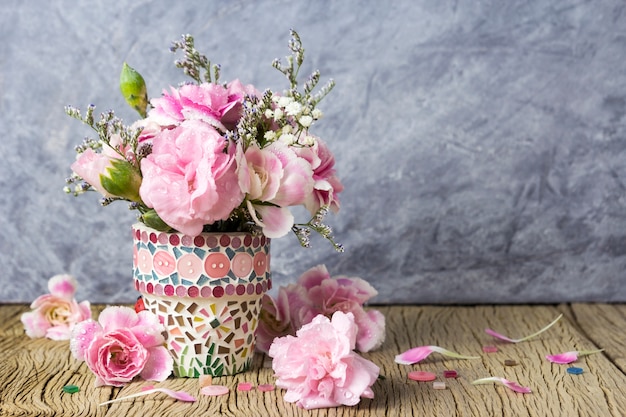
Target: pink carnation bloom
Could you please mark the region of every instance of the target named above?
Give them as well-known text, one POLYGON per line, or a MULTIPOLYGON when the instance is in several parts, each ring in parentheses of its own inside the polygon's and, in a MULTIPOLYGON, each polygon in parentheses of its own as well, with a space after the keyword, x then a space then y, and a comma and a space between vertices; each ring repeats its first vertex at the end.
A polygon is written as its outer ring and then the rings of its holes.
POLYGON ((297 285, 289 285, 286 290, 287 291, 292 313, 291 318, 296 328, 311 321, 316 315, 321 314, 329 317, 336 311, 348 312, 353 313, 358 330, 356 341, 356 346, 359 351, 366 352, 376 349, 381 346, 385 338, 385 316, 377 310, 366 311, 363 306, 367 301, 379 293, 366 281, 360 278, 339 276, 332 279, 325 265, 320 265, 307 270, 299 279, 297 285), (301 287, 303 291, 297 287, 301 287))
POLYGON ((112 167, 111 161, 115 159, 122 159, 122 155, 114 149, 118 149, 123 154, 129 157, 133 155, 126 155, 130 150, 124 149, 119 135, 112 135, 110 142, 111 147, 104 144, 101 152, 96 152, 92 149, 88 148, 77 156, 77 160, 71 165, 71 169, 79 176, 105 197, 116 197, 104 189, 101 183, 101 176, 109 176, 107 169, 112 167))
POLYGON ((200 234, 204 225, 227 219, 231 213, 243 200, 243 194, 238 185, 234 156, 226 150, 227 142, 213 127, 201 121, 189 120, 170 130, 163 130, 154 137, 152 153, 142 160, 141 165, 143 180, 139 191, 142 199, 148 207, 154 208, 163 221, 173 228, 183 233, 193 236, 200 234))
POLYGON ((122 386, 138 376, 146 380, 163 381, 169 376, 173 368, 173 360, 168 351, 163 345, 165 341, 162 332, 166 331, 154 314, 146 310, 136 313, 133 309, 126 307, 108 307, 100 314, 98 323, 92 320, 84 321, 74 327, 70 344, 71 352, 76 359, 85 361, 96 377, 95 386, 105 385, 122 386))
POLYGON ((371 387, 378 377, 379 367, 354 352, 357 330, 352 313, 335 312, 331 320, 321 314, 297 331, 296 337, 290 335, 275 339, 268 354, 273 358, 272 366, 277 378, 276 385, 287 390, 284 399, 288 402, 295 402, 298 406, 308 410, 346 405, 352 406, 360 402, 361 398, 373 398, 374 394, 371 387))
POLYGON ((307 196, 304 206, 313 214, 319 210, 321 206, 327 206, 335 213, 339 211, 340 205, 338 195, 344 188, 336 174, 334 167, 335 161, 334 157, 324 142, 319 138, 312 136, 315 140, 314 146, 304 147, 297 149, 298 154, 309 162, 313 170, 313 178, 314 182, 313 191, 307 196))
POLYGON ((241 116, 241 104, 246 94, 255 95, 260 95, 252 85, 244 86, 239 80, 235 80, 225 87, 219 84, 208 83, 196 84, 186 84, 177 89, 171 87, 171 94, 164 90, 161 98, 151 99, 152 108, 148 115, 148 119, 164 127, 180 125, 184 120, 200 120, 209 124, 222 131, 233 129, 241 116))
POLYGON ((46 337, 53 340, 66 340, 70 338, 72 328, 78 323, 91 317, 90 303, 86 300, 78 304, 74 298, 77 285, 76 279, 69 275, 55 275, 48 282, 48 287, 50 294, 43 295, 34 300, 31 306, 32 311, 22 314, 21 319, 27 335, 32 338, 46 337))
POLYGON ((306 160, 298 156, 294 149, 281 142, 275 142, 262 149, 252 145, 244 153, 240 146, 237 155, 239 184, 246 196, 248 209, 253 219, 263 230, 264 235, 270 238, 277 238, 287 235, 294 223, 294 217, 287 207, 305 204, 306 197, 313 192, 313 173, 310 163, 306 160))

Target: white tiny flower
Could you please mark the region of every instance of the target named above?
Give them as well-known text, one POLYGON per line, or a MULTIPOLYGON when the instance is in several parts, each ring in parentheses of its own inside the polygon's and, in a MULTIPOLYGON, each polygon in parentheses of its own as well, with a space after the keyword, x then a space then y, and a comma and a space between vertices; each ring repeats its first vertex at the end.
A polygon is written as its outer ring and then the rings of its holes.
POLYGON ((300 125, 306 128, 310 127, 313 121, 313 119, 311 116, 305 115, 306 116, 301 116, 299 120, 298 121, 300 125))
POLYGON ((278 103, 279 99, 280 101, 281 96, 277 95, 276 93, 272 93, 272 98, 271 98, 274 103, 278 103))
POLYGON ((318 120, 322 118, 323 114, 322 111, 317 108, 312 111, 312 116, 314 120, 318 120))
POLYGON ((293 98, 289 97, 281 96, 278 101, 278 106, 280 106, 282 108, 286 108, 293 100, 293 98))
POLYGON ((270 109, 266 109, 264 114, 265 114, 266 119, 267 118, 273 118, 274 115, 272 110, 270 109))
POLYGON ((300 141, 301 145, 306 146, 313 146, 315 143, 315 138, 309 135, 306 136, 302 137, 301 137, 300 141))
POLYGON ((266 131, 264 135, 264 139, 265 139, 268 141, 274 141, 276 138, 276 134, 274 131, 270 130, 268 131, 266 131))
POLYGON ((282 133, 284 134, 288 134, 292 132, 292 126, 290 125, 286 125, 282 127, 282 133))
POLYGON ((278 108, 274 110, 274 120, 277 121, 283 118, 284 116, 283 111, 279 108, 278 108))
POLYGON ((295 136, 292 134, 288 133, 286 134, 282 134, 280 137, 281 142, 282 142, 288 145, 295 143, 295 136))
POLYGON ((287 106, 285 108, 286 113, 291 116, 296 116, 300 114, 302 110, 302 105, 299 103, 294 101, 287 106))

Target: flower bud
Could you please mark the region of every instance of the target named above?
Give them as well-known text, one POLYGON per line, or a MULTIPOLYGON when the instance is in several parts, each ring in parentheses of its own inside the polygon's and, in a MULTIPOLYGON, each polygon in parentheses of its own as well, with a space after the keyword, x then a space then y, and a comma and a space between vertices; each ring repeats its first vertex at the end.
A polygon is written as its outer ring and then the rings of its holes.
POLYGON ((123 159, 111 159, 110 166, 106 168, 106 174, 100 174, 100 183, 105 190, 112 195, 126 199, 130 201, 141 202, 139 191, 142 179, 140 174, 136 167, 129 162, 123 159))
POLYGON ((154 209, 150 209, 150 210, 146 212, 141 215, 141 221, 147 226, 158 231, 170 232, 173 229, 163 221, 159 216, 154 209))
POLYGON ((124 63, 120 77, 120 88, 121 92, 128 104, 136 110, 141 116, 145 118, 147 113, 146 112, 148 101, 147 90, 145 82, 143 78, 136 70, 124 63))

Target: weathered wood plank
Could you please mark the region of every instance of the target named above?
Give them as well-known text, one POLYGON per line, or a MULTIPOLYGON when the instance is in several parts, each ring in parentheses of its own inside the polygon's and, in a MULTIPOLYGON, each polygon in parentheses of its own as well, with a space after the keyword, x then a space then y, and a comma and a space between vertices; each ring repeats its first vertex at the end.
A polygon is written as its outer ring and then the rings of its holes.
MULTIPOLYGON (((149 416, 211 415, 242 416, 376 416, 380 415, 469 416, 552 416, 556 415, 579 416, 621 416, 626 407, 626 397, 622 393, 626 378, 623 371, 614 364, 616 358, 622 358, 619 345, 626 323, 625 306, 562 305, 558 306, 401 306, 379 307, 387 317, 387 340, 382 349, 363 355, 379 365, 383 376, 374 386, 375 398, 362 400, 358 406, 307 412, 283 401, 281 390, 265 393, 256 391, 236 392, 237 382, 249 381, 256 385, 274 382, 271 369, 263 368, 263 355, 256 355, 252 371, 231 377, 215 378, 213 383, 227 385, 230 389, 229 395, 215 398, 200 396, 196 379, 171 379, 157 385, 198 395, 197 403, 180 403, 159 394, 99 407, 97 403, 140 391, 149 382, 135 382, 123 388, 94 387, 92 375, 84 364, 75 362, 69 353, 68 342, 29 339, 24 334, 18 317, 28 306, 0 306, 0 351, 4 360, 0 370, 0 415, 149 416), (395 354, 417 345, 438 345, 460 353, 479 356, 477 360, 455 360, 434 354, 419 364, 408 366, 394 364, 395 354), (606 348, 608 353, 584 357, 576 364, 586 371, 581 376, 566 373, 567 365, 552 365, 544 358, 545 354, 577 349, 593 349, 599 346, 606 348), (537 330, 555 318, 562 310, 568 314, 556 326, 538 338, 518 344, 497 343, 483 331, 486 326, 512 337, 524 336, 537 330), (471 385, 472 380, 488 376, 506 377, 532 388, 533 394, 517 394, 499 385, 471 385), (435 372, 439 380, 447 383, 447 390, 434 390, 431 383, 417 383, 407 379, 408 371, 420 369, 435 372), (61 389, 68 383, 82 387, 78 394, 62 394, 61 389), (442 371, 454 368, 460 374, 457 379, 443 379, 442 371), (482 352, 482 345, 496 344, 500 351, 490 354, 482 352), (504 366, 504 359, 514 359, 520 363, 516 366, 504 366), (606 338, 605 331, 620 333, 612 339, 606 338)), ((93 311, 100 311, 103 306, 96 306, 93 311)))
POLYGON ((572 304, 571 309, 582 332, 600 348, 604 348, 606 356, 623 372, 626 373, 626 356, 625 352, 626 342, 626 305, 620 304, 572 304))

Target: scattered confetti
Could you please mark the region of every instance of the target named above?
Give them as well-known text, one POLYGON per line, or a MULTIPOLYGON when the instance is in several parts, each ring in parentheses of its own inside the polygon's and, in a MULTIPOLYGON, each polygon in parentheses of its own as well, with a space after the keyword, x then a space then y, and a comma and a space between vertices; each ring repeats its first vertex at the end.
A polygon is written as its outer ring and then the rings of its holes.
POLYGON ((433 382, 433 388, 436 390, 445 390, 446 388, 446 383, 441 381, 435 381, 437 382, 433 382))
POLYGON ((577 367, 568 367, 567 370, 568 373, 576 375, 582 374, 585 371, 581 368, 577 367))
POLYGON ((135 304, 134 307, 135 312, 138 313, 144 310, 146 310, 144 301, 141 295, 137 299, 135 304))
POLYGON ((443 372, 443 376, 446 378, 457 378, 458 376, 458 375, 457 371, 453 370, 446 370, 443 372))
POLYGON ((548 361, 559 364, 568 364, 576 361, 579 356, 588 355, 598 353, 603 351, 605 349, 598 349, 600 350, 580 351, 573 351, 552 355, 545 355, 548 361))
POLYGON ((499 383, 516 392, 521 393, 532 393, 531 389, 528 387, 524 387, 520 385, 516 382, 508 380, 504 378, 498 377, 489 377, 485 378, 479 379, 472 382, 473 385, 482 384, 493 382, 499 383))
POLYGON ((483 352, 488 353, 494 353, 498 351, 498 349, 496 346, 488 345, 482 347, 483 352))
POLYGON ((273 384, 259 384, 257 388, 259 391, 264 392, 274 391, 275 387, 273 384))
POLYGON ((199 376, 199 384, 200 388, 206 387, 207 386, 212 385, 212 376, 210 375, 204 375, 204 374, 199 376))
POLYGON ((516 366, 517 364, 518 363, 514 360, 510 359, 506 359, 504 362, 504 365, 507 366, 516 366))
POLYGON ((518 339, 512 339, 499 333, 498 333, 491 329, 488 328, 484 330, 488 334, 496 338, 506 341, 510 343, 518 343, 532 338, 546 331, 555 324, 562 318, 563 314, 560 314, 556 319, 546 326, 540 330, 532 334, 522 338, 518 339))
POLYGON ((138 397, 158 392, 164 393, 173 398, 180 401, 189 402, 195 402, 196 398, 187 393, 183 391, 174 391, 169 389, 163 388, 155 388, 151 386, 149 387, 144 387, 141 392, 118 398, 104 402, 99 404, 100 406, 124 400, 138 397))
POLYGON ((221 385, 207 385, 209 386, 202 387, 200 391, 202 395, 211 396, 218 396, 225 395, 229 393, 229 388, 225 386, 221 385))
POLYGON ((434 373, 423 371, 413 371, 408 373, 408 378, 412 380, 417 381, 423 382, 432 381, 436 379, 436 375, 434 373))
POLYGON ((248 382, 239 382, 237 386, 237 391, 250 391, 252 388, 252 383, 248 382))
POLYGON ((67 393, 72 394, 76 393, 80 391, 80 389, 78 386, 74 385, 67 385, 62 388, 63 392, 67 393))
POLYGON ((429 356, 433 352, 437 352, 445 356, 460 359, 478 359, 481 357, 475 356, 466 356, 450 351, 438 346, 420 346, 408 350, 400 354, 395 357, 395 362, 399 364, 410 365, 419 362, 429 356))

